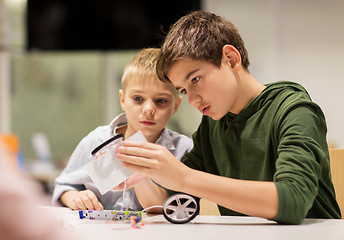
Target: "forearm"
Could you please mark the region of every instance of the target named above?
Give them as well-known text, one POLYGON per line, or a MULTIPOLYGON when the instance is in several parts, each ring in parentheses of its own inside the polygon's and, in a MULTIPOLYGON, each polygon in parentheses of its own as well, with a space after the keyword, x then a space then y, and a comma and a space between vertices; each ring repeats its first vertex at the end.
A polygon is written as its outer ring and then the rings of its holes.
POLYGON ((198 197, 210 200, 229 209, 248 215, 272 219, 277 215, 278 209, 278 196, 277 189, 274 183, 270 182, 239 180, 214 175, 204 172, 198 171, 188 167, 173 156, 167 149, 160 146, 149 143, 131 142, 127 142, 116 150, 117 152, 116 157, 123 161, 123 165, 129 169, 140 173, 153 179, 161 185, 172 190, 189 194, 198 197))
MULTIPOLYGON (((147 178, 135 186, 135 191, 138 199, 142 207, 145 208, 157 205, 162 206, 165 200, 168 196, 167 192, 154 183, 148 178, 147 178)), ((155 208, 148 212, 155 213, 160 213, 162 209, 158 208, 155 208)))
POLYGON ((276 187, 273 182, 251 181, 234 179, 218 176, 196 170, 190 169, 185 176, 184 182, 181 186, 181 191, 195 196, 213 201, 222 206, 227 208, 247 215, 261 217, 271 219, 277 215, 278 209, 278 195, 276 187))

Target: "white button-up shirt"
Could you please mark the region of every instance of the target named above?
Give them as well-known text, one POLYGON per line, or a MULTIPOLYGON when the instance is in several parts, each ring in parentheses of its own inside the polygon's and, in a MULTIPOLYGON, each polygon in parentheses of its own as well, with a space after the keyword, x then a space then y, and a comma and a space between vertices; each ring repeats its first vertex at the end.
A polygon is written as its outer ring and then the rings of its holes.
MULTIPOLYGON (((120 210, 123 206, 122 191, 111 190, 103 195, 101 195, 99 191, 87 173, 83 170, 83 166, 96 158, 91 153, 97 146, 116 135, 115 130, 117 128, 127 124, 127 119, 125 113, 122 113, 115 118, 109 125, 98 127, 81 140, 71 156, 66 167, 55 181, 55 186, 52 199, 53 204, 61 204, 59 200, 62 193, 71 190, 75 190, 79 191, 87 189, 95 193, 95 194, 104 207, 104 209, 116 209, 120 210)), ((166 147, 176 158, 180 160, 184 153, 190 151, 193 146, 193 142, 191 138, 165 128, 156 142, 158 144, 166 147)), ((134 189, 126 189, 125 198, 130 198, 129 210, 136 211, 143 210, 136 196, 134 189)))

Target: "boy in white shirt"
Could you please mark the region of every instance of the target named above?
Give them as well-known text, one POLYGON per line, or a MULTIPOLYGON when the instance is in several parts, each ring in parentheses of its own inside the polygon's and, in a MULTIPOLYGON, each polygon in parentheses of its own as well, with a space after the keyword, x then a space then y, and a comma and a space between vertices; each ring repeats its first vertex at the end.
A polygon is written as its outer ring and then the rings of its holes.
MULTIPOLYGON (((149 143, 156 143, 165 147, 177 158, 179 159, 193 147, 193 142, 189 137, 167 129, 166 126, 179 107, 181 102, 181 98, 171 83, 164 83, 159 80, 156 73, 156 63, 160 50, 156 48, 142 49, 128 64, 125 68, 122 80, 122 89, 119 90, 119 94, 121 106, 124 112, 118 116, 108 125, 104 126, 100 126, 83 138, 71 156, 67 166, 55 182, 55 187, 52 199, 53 203, 59 203, 74 210, 80 210, 93 209, 97 210, 110 209, 123 209, 123 191, 112 190, 102 195, 101 194, 83 168, 83 166, 95 158, 90 154, 97 146, 116 135, 122 133, 125 140, 140 130, 143 134, 149 143)), ((143 209, 136 195, 138 191, 144 200, 144 194, 150 194, 150 191, 157 191, 155 187, 149 188, 146 183, 141 185, 145 187, 141 190, 139 185, 126 191, 126 195, 129 199, 129 210, 138 211, 143 209)))

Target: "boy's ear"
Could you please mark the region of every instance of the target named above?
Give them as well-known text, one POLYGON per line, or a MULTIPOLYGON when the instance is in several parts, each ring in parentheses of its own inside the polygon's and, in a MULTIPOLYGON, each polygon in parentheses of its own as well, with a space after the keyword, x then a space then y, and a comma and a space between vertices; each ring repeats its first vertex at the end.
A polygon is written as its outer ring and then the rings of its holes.
POLYGON ((124 97, 124 93, 122 89, 119 90, 119 95, 121 107, 124 112, 125 110, 124 97))
POLYGON ((180 105, 182 100, 182 96, 178 96, 176 99, 174 109, 172 115, 174 115, 177 111, 180 105))
POLYGON ((230 45, 226 44, 228 45, 223 46, 222 51, 222 59, 225 63, 229 63, 231 67, 231 68, 235 69, 241 67, 241 55, 237 49, 234 46, 230 45))

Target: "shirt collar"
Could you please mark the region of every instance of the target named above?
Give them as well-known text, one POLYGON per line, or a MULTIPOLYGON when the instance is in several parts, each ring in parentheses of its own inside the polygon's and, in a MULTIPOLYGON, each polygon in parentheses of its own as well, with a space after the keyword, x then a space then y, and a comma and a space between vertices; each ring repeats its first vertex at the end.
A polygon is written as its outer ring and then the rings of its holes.
POLYGON ((171 135, 169 130, 165 127, 159 137, 155 143, 165 147, 170 150, 175 150, 175 145, 174 147, 173 139, 171 135))
POLYGON ((109 125, 110 125, 110 130, 112 135, 116 135, 116 129, 125 125, 127 125, 127 118, 125 113, 122 113, 117 116, 117 117, 113 119, 109 125))

